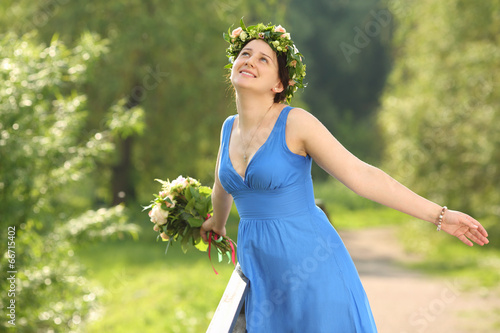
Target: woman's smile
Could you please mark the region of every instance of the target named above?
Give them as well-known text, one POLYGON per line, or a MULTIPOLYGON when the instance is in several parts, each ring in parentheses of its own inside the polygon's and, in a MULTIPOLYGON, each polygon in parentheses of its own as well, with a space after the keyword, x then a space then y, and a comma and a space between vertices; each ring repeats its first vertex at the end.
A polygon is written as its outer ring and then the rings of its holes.
POLYGON ((239 72, 241 73, 239 74, 243 74, 241 75, 254 78, 256 78, 256 75, 251 72, 247 70, 243 70, 239 72))

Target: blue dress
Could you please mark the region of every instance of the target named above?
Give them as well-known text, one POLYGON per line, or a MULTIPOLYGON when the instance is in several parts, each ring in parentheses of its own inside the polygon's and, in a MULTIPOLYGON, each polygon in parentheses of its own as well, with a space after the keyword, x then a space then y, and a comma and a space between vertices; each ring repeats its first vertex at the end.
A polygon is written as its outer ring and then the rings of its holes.
POLYGON ((230 116, 223 125, 219 173, 219 179, 225 190, 233 196, 240 217, 237 254, 243 272, 249 280, 249 292, 245 301, 247 333, 286 333, 290 332, 305 333, 346 333, 357 332, 370 333, 377 332, 369 303, 352 260, 338 234, 325 215, 315 204, 311 174, 311 157, 298 155, 291 152, 286 143, 285 132, 288 113, 292 108, 287 106, 281 112, 266 142, 262 145, 249 162, 244 179, 235 171, 229 156, 229 143, 235 116, 230 116))

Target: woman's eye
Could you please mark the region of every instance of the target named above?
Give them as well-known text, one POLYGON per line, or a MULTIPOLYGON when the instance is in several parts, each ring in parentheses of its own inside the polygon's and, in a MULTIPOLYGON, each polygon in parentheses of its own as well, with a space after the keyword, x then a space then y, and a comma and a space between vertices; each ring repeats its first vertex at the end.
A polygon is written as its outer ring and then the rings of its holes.
POLYGON ((247 52, 242 52, 241 55, 243 56, 247 56, 250 54, 247 52))
POLYGON ((262 61, 265 63, 269 62, 268 61, 265 57, 262 57, 261 60, 262 61))

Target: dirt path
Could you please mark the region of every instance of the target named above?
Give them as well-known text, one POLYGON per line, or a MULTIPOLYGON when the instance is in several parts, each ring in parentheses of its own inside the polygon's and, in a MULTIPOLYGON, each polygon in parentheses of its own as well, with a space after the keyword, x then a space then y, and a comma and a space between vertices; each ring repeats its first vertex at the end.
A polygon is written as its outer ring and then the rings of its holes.
POLYGON ((446 278, 434 278, 403 268, 400 263, 413 259, 404 253, 401 245, 397 242, 394 227, 389 227, 339 232, 352 256, 357 267, 370 302, 377 326, 380 333, 440 333, 444 332, 457 333, 489 333, 500 332, 499 326, 494 330, 494 324, 500 322, 500 293, 483 288, 473 291, 464 291, 460 281, 446 278))

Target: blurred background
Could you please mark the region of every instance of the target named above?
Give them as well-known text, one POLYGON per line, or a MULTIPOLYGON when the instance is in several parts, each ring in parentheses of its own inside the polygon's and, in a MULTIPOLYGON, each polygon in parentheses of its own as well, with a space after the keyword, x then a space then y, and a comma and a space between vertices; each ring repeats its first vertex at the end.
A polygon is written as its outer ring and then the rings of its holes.
MULTIPOLYGON (((224 33, 239 26, 242 16, 247 25, 263 22, 283 25, 291 34, 307 65, 307 87, 292 104, 306 108, 322 121, 347 148, 362 159, 381 168, 418 193, 434 201, 476 216, 489 230, 491 242, 487 247, 468 249, 450 237, 435 236, 429 226, 355 196, 317 167, 313 169, 316 195, 323 200, 336 227, 348 229, 379 225, 395 225, 406 248, 424 258, 414 269, 445 276, 465 276, 489 288, 497 286, 500 275, 499 237, 500 193, 500 0, 447 0, 437 1, 384 0, 248 0, 175 0, 45 1, 3 0, 0 5, 0 138, 1 304, 3 313, 12 298, 3 291, 9 290, 7 243, 15 242, 16 294, 16 328, 2 318, 0 328, 25 332, 205 332, 232 270, 232 265, 215 263, 220 275, 215 277, 205 255, 198 253, 183 254, 175 244, 165 257, 165 243, 158 242, 147 214, 141 211, 160 189, 154 178, 175 179, 180 174, 200 179, 205 185, 212 185, 221 125, 226 117, 235 113, 233 93, 227 79, 224 33)), ((234 211, 228 223, 229 235, 236 239, 238 215, 234 211)))

